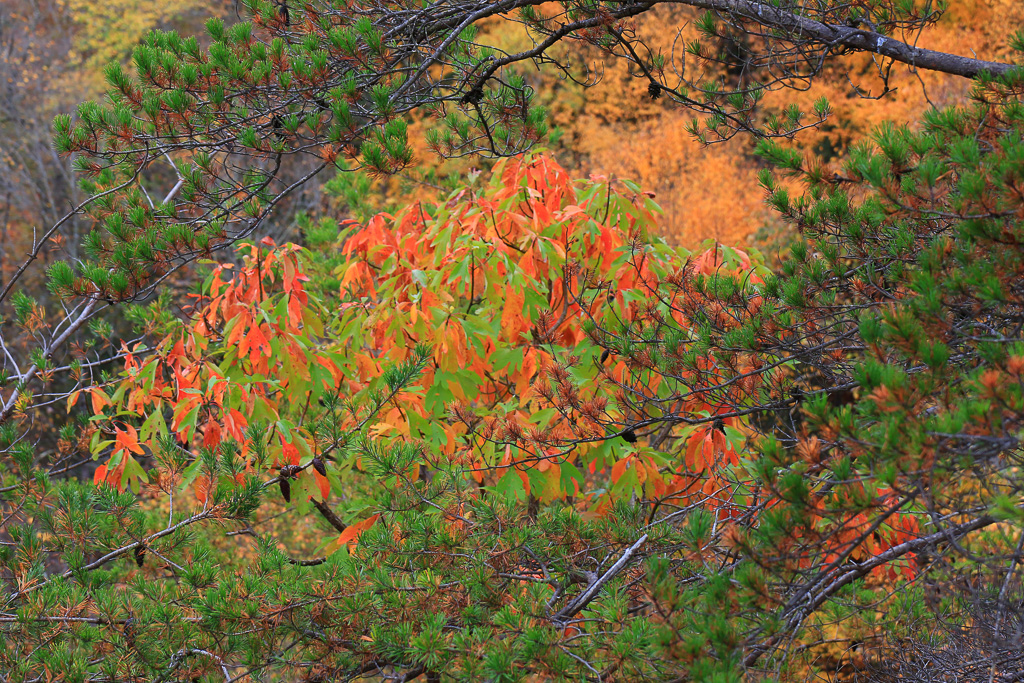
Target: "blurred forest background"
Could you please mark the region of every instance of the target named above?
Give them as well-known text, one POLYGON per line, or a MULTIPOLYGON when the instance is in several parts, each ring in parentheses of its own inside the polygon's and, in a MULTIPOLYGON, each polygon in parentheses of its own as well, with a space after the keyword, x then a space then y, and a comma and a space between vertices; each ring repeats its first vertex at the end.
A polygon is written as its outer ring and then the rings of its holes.
MULTIPOLYGON (((51 146, 51 121, 56 113, 73 111, 79 102, 100 97, 104 87, 103 67, 111 61, 130 62, 132 49, 151 29, 175 29, 184 34, 204 35, 203 22, 212 15, 231 22, 240 16, 234 0, 4 0, 0 5, 0 277, 5 282, 39 227, 51 225, 78 201, 69 163, 58 158, 51 146)), ((709 239, 736 246, 751 245, 761 248, 770 259, 786 241, 785 228, 765 207, 755 172, 763 163, 752 154, 754 142, 747 135, 703 148, 686 129, 692 115, 662 100, 650 100, 643 80, 631 77, 623 60, 612 61, 574 48, 575 79, 559 78, 553 68, 526 74, 549 113, 552 132, 546 146, 575 177, 597 174, 634 179, 653 193, 664 212, 660 227, 668 241, 691 248, 709 239)), ((846 57, 847 64, 800 95, 796 103, 805 108, 823 94, 833 106, 833 115, 822 128, 801 133, 797 143, 812 150, 823 165, 839 162, 850 144, 883 120, 914 124, 929 105, 941 106, 964 98, 971 81, 939 73, 896 69, 886 81, 875 58, 860 54, 846 57), (854 78, 844 76, 848 65, 854 78)), ((419 135, 427 122, 414 123, 412 140, 419 145, 416 171, 386 181, 322 176, 290 200, 292 205, 277 215, 271 234, 280 239, 297 239, 295 213, 321 214, 329 210, 338 219, 391 208, 413 197, 437 194, 488 162, 477 157, 438 163, 419 135)), ((1024 4, 1016 0, 965 0, 954 5, 936 26, 919 35, 918 46, 994 60, 1006 58, 1006 34, 1024 21, 1024 4)), ((653 47, 678 51, 698 34, 691 23, 678 36, 674 31, 689 10, 661 7, 639 19, 636 29, 653 47)), ((485 40, 509 49, 527 41, 519 25, 493 21, 485 40)), ((724 42, 717 48, 737 59, 732 78, 743 79, 741 42, 724 42)), ((769 95, 763 106, 780 108, 794 97, 790 91, 774 101, 769 95)), ((65 247, 73 258, 79 241, 74 226, 65 247)))

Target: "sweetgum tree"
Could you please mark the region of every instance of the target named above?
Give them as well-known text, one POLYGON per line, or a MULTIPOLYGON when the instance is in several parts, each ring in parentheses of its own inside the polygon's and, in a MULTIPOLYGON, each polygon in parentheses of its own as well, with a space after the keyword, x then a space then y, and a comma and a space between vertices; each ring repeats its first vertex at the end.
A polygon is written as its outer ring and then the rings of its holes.
POLYGON ((0 293, 21 333, 6 328, 1 436, 3 513, 0 671, 11 680, 453 679, 731 680, 745 675, 775 677, 830 655, 830 643, 879 642, 902 653, 871 671, 879 679, 954 664, 966 678, 1013 677, 1019 642, 1021 343, 1021 73, 1011 67, 917 50, 892 36, 934 21, 934 12, 903 3, 803 8, 761 3, 690 3, 719 13, 701 20, 706 34, 743 30, 750 54, 739 90, 728 94, 700 44, 713 80, 674 86, 623 21, 655 4, 558 5, 441 3, 427 6, 251 3, 252 23, 208 25, 214 45, 157 33, 135 53, 136 79, 112 65, 110 102, 55 121, 57 149, 75 156, 90 200, 45 232, 0 293), (598 178, 577 185, 544 156, 499 163, 491 184, 354 225, 307 223, 305 248, 257 238, 276 205, 310 177, 342 160, 384 174, 413 162, 401 114, 427 106, 442 119, 431 145, 442 154, 520 152, 543 134, 543 119, 512 67, 565 39, 590 41, 632 61, 651 88, 709 115, 693 131, 710 142, 744 129, 763 137, 759 152, 786 178, 763 174, 770 202, 803 236, 781 273, 770 273, 751 255, 714 244, 698 255, 671 249, 651 236, 656 208, 639 187, 598 178), (778 141, 802 127, 799 112, 776 118, 758 108, 761 92, 817 76, 827 56, 851 48, 979 79, 969 106, 928 113, 917 129, 884 127, 853 153, 842 173, 827 174, 778 141), (72 214, 92 221, 82 260, 49 265, 52 307, 33 301, 17 284, 72 214), (516 10, 537 39, 535 50, 499 55, 473 43, 473 23, 516 10), (125 308, 141 337, 105 349, 103 313, 147 298, 150 306, 125 308), (55 440, 36 426, 47 408, 73 415, 55 440), (57 477, 95 459, 91 484, 57 477), (183 279, 209 268, 192 295, 181 293, 183 279), (314 170, 295 175, 297 157, 315 158, 314 170))

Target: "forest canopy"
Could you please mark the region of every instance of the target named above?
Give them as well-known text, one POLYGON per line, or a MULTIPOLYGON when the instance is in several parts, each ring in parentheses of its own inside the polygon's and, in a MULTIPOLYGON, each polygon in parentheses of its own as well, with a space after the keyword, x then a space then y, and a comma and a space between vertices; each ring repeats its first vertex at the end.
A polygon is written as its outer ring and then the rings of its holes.
MULTIPOLYGON (((118 17, 110 40, 74 25, 78 3, 10 14, 57 44, 88 46, 81 64, 104 58, 105 94, 53 119, 49 148, 19 111, 46 111, 20 79, 2 124, 16 142, 4 160, 35 193, 24 201, 7 191, 0 314, 0 681, 388 680, 463 681, 1016 680, 1022 671, 1024 533, 1020 438, 1024 416, 1024 72, 1017 65, 1024 33, 988 59, 920 46, 919 37, 942 22, 944 8, 917 2, 812 3, 717 0, 559 2, 248 0, 188 33, 199 2, 118 17), (756 244, 674 240, 661 226, 663 195, 607 172, 575 179, 572 142, 561 142, 559 94, 599 88, 601 65, 616 65, 635 83, 623 108, 683 115, 697 155, 743 142, 774 234, 756 244), (885 110, 901 72, 918 78, 930 105, 863 131, 845 127, 822 86, 885 110), (963 82, 933 104, 922 72, 963 82)), ((717 197, 727 222, 730 186, 706 183, 692 191, 717 197)), ((619 122, 616 145, 629 155, 632 129, 619 122)))

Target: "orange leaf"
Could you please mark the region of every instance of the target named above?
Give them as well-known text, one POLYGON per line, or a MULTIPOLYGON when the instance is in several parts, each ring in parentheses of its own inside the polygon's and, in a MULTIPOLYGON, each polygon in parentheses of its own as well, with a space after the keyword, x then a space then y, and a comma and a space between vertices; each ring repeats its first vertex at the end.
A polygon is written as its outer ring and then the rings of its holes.
POLYGON ((281 436, 282 450, 282 454, 284 457, 292 466, 298 466, 301 458, 300 453, 296 445, 292 442, 286 441, 284 435, 281 436))
POLYGON ((124 477, 124 471, 129 459, 128 457, 124 457, 116 468, 108 474, 108 483, 116 483, 117 489, 121 493, 124 489, 125 480, 124 477))
POLYGON ((534 257, 532 251, 527 251, 519 261, 518 266, 525 274, 535 278, 536 275, 536 270, 534 257))
POLYGON ((331 490, 329 480, 313 468, 312 472, 319 488, 321 493, 322 500, 326 502, 331 490))
POLYGON ((501 328, 506 338, 510 341, 516 341, 523 326, 524 320, 523 314, 525 301, 525 295, 520 289, 510 286, 506 290, 506 302, 502 316, 501 324, 501 328))
POLYGON ((262 358, 269 355, 271 351, 270 344, 260 326, 254 325, 243 343, 243 348, 247 343, 250 350, 249 356, 250 360, 253 364, 257 364, 262 358))
POLYGON ((109 399, 97 386, 90 389, 91 402, 94 414, 100 414, 105 406, 112 405, 109 399))
POLYGON ((243 311, 234 318, 234 324, 225 342, 228 348, 236 346, 250 323, 251 319, 247 312, 243 311))
POLYGON ((537 353, 535 349, 531 348, 525 351, 523 365, 516 379, 516 390, 521 402, 525 401, 531 386, 537 366, 537 353))
POLYGON ((380 372, 378 365, 367 355, 363 353, 355 353, 354 356, 357 366, 360 372, 360 378, 364 380, 378 376, 380 372))
POLYGON ((360 535, 368 529, 373 526, 379 517, 379 514, 375 514, 367 519, 349 526, 340 535, 337 542, 339 546, 347 544, 350 548, 356 544, 360 535))
POLYGON ((102 482, 105 480, 107 474, 108 468, 107 463, 99 466, 96 470, 94 474, 94 485, 98 486, 102 482))
POLYGON ((710 462, 714 461, 714 444, 711 432, 715 430, 709 428, 703 431, 698 431, 691 435, 685 457, 685 462, 691 471, 698 473, 703 472, 710 462))
POLYGON ((529 478, 527 472, 516 467, 515 470, 521 480, 524 487, 525 492, 526 496, 531 496, 531 486, 529 478))
POLYGON ((210 479, 203 475, 201 475, 196 477, 193 485, 195 494, 198 501, 201 505, 205 506, 207 502, 211 485, 210 479))
POLYGON ((125 424, 125 430, 115 429, 115 452, 120 451, 128 451, 142 455, 144 452, 138 443, 138 435, 136 430, 132 425, 125 424))
POLYGON ((627 457, 615 463, 612 468, 611 477, 613 483, 617 483, 626 470, 630 459, 627 457))
POLYGON ((233 439, 240 442, 244 441, 244 431, 248 425, 247 419, 237 410, 232 408, 225 414, 224 419, 226 429, 233 439))
POLYGON ((343 373, 335 362, 323 356, 316 356, 317 363, 329 371, 334 382, 333 388, 339 387, 345 378, 343 373))
POLYGON ((204 430, 203 443, 203 447, 211 449, 215 449, 221 442, 221 428, 219 423, 215 420, 210 419, 206 424, 204 430))

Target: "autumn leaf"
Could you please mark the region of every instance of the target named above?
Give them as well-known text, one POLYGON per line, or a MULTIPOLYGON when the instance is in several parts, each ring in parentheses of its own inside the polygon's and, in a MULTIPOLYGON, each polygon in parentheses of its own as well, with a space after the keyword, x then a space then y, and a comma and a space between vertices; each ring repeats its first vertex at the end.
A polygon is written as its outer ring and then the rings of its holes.
POLYGON ((97 415, 101 414, 104 407, 111 405, 111 401, 103 391, 98 387, 92 387, 89 391, 91 399, 93 413, 97 415))
POLYGON ((264 325, 257 325, 255 324, 250 327, 249 331, 243 338, 239 347, 239 355, 244 357, 247 356, 252 364, 257 365, 262 358, 269 355, 271 351, 271 346, 263 329, 264 325))
MULTIPOLYGON (((321 495, 321 499, 326 502, 330 494, 331 488, 329 481, 323 472, 321 472, 322 464, 318 469, 314 464, 313 473, 321 495)), ((314 463, 318 462, 318 459, 314 459, 314 463)))
POLYGON ((348 545, 350 549, 358 542, 358 538, 367 530, 373 526, 379 518, 379 513, 374 515, 360 522, 348 526, 339 536, 335 541, 328 545, 325 551, 329 554, 337 551, 343 546, 348 545))
POLYGON ((203 430, 203 448, 215 449, 221 442, 221 426, 216 420, 210 419, 206 424, 203 430))
POLYGON ((138 443, 138 435, 136 429, 128 424, 124 424, 124 430, 119 429, 115 429, 115 447, 114 452, 127 451, 138 454, 144 454, 143 450, 138 443))
POLYGON ((629 467, 632 459, 632 458, 628 456, 616 462, 612 467, 610 476, 613 483, 618 483, 618 482, 629 467))
POLYGON ((510 341, 515 341, 520 333, 524 322, 523 309, 525 298, 521 289, 511 285, 506 288, 506 295, 504 309, 501 320, 501 328, 506 339, 510 341))
POLYGON ((197 500, 201 506, 205 507, 207 504, 209 495, 211 488, 211 482, 210 478, 204 475, 198 475, 194 481, 193 488, 197 500))

